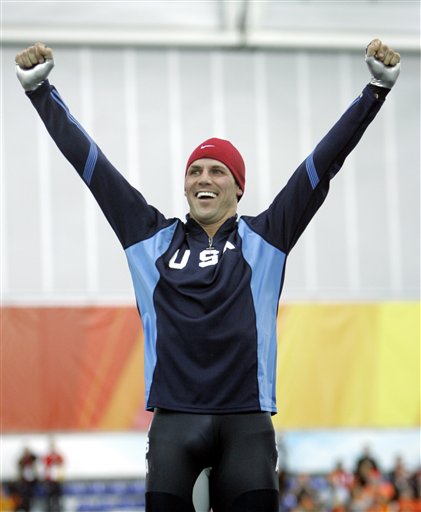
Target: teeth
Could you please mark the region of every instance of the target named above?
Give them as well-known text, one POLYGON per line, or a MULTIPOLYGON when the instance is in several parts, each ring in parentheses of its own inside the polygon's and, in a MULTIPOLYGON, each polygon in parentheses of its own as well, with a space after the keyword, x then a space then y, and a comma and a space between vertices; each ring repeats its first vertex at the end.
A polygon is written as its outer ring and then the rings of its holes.
POLYGON ((207 191, 206 191, 201 191, 196 194, 199 199, 202 198, 207 198, 205 197, 214 198, 218 196, 213 192, 207 191))

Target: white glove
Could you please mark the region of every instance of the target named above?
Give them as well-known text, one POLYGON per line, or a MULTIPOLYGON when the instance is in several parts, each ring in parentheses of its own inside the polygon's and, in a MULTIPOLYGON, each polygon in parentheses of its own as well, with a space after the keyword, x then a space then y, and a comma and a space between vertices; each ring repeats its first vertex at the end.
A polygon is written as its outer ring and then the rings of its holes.
POLYGON ((16 72, 19 80, 26 91, 32 91, 38 88, 47 77, 51 70, 54 66, 53 53, 52 49, 48 47, 43 43, 37 42, 16 55, 15 59, 16 65, 16 72))
POLYGON ((50 72, 54 66, 54 59, 48 59, 41 63, 31 68, 27 69, 22 68, 16 63, 16 73, 19 80, 21 84, 25 91, 33 91, 39 87, 47 78, 50 72))
POLYGON ((365 59, 372 78, 370 83, 377 86, 391 89, 397 80, 400 73, 400 55, 383 43, 378 39, 375 39, 367 46, 365 59))

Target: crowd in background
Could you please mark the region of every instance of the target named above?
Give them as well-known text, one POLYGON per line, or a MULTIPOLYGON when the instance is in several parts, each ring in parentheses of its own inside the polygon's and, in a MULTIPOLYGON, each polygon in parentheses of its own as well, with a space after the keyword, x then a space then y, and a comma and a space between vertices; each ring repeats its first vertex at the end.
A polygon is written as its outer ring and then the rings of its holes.
POLYGON ((11 506, 14 511, 30 512, 33 506, 34 498, 42 496, 45 512, 61 512, 62 484, 64 477, 64 458, 58 451, 55 444, 54 439, 50 439, 47 453, 42 455, 36 454, 28 447, 24 447, 23 451, 17 462, 17 469, 18 477, 16 481, 9 484, 7 491, 11 502, 11 506))
MULTIPOLYGON (((354 468, 347 471, 339 461, 328 474, 318 475, 301 473, 293 474, 288 471, 286 449, 280 438, 278 443, 280 466, 279 473, 280 491, 279 512, 421 512, 421 465, 417 471, 409 471, 401 457, 397 457, 391 471, 382 470, 378 462, 371 452, 368 446, 364 448, 360 456, 356 458, 354 468)), ((18 479, 8 486, 7 494, 11 503, 5 510, 31 512, 35 497, 39 508, 39 502, 43 503, 45 512, 66 512, 62 506, 64 471, 64 459, 57 449, 53 439, 49 442, 49 450, 43 455, 36 454, 26 446, 17 461, 18 479)))
POLYGON ((382 471, 376 460, 370 452, 369 447, 365 447, 360 457, 356 460, 355 467, 352 471, 346 471, 340 462, 326 475, 311 475, 307 474, 289 475, 285 467, 280 469, 280 512, 421 512, 421 467, 415 471, 409 471, 401 457, 397 457, 393 469, 389 472, 382 471))

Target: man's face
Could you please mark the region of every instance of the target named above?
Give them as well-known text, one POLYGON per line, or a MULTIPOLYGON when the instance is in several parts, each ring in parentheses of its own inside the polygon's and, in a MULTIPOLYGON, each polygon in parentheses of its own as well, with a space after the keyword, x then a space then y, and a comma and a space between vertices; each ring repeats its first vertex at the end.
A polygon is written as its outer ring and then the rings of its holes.
POLYGON ((190 216, 203 226, 217 224, 221 225, 226 219, 235 215, 237 208, 238 197, 242 196, 242 192, 229 169, 222 162, 208 158, 205 158, 194 161, 189 167, 185 178, 185 193, 190 209, 190 216))

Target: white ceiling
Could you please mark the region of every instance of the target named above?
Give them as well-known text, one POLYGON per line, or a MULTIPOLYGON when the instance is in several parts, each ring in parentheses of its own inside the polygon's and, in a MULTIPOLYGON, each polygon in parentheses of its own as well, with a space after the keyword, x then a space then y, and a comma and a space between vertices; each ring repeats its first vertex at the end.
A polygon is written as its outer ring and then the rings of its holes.
POLYGON ((419 51, 420 45, 420 2, 416 0, 405 1, 373 0, 254 0, 207 0, 77 1, 27 1, 3 0, 2 5, 2 40, 4 44, 25 43, 40 39, 56 44, 160 45, 245 47, 268 47, 361 48, 361 39, 368 40, 375 35, 382 38, 398 48, 419 51))

